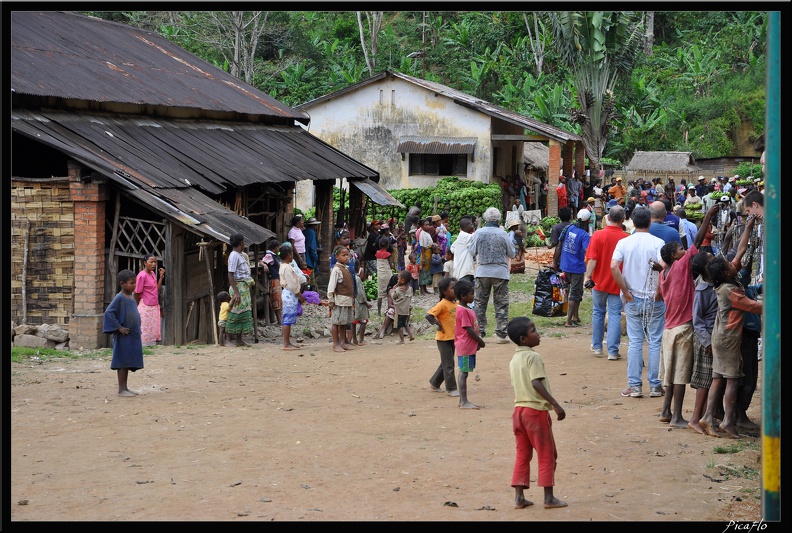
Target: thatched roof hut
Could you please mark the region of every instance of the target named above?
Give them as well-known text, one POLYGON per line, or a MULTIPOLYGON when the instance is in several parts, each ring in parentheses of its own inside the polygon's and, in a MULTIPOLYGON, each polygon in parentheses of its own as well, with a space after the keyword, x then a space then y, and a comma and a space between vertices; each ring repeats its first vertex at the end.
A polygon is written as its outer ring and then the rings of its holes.
POLYGON ((686 178, 692 174, 699 174, 701 170, 691 152, 661 151, 637 151, 626 168, 628 179, 642 178, 646 179, 661 178, 686 178))
POLYGON ((537 170, 546 172, 549 167, 549 147, 539 142, 525 142, 523 151, 524 155, 524 163, 528 169, 537 170))

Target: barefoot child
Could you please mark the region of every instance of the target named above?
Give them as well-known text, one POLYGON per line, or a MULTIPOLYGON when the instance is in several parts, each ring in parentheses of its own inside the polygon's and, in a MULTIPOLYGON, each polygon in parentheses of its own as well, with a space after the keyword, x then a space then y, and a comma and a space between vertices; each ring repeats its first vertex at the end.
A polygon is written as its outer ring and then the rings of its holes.
POLYGON ((368 300, 362 280, 358 275, 355 278, 357 293, 355 297, 354 314, 354 319, 352 323, 352 341, 354 345, 362 346, 367 344, 364 339, 366 327, 369 320, 369 311, 372 307, 368 300))
POLYGON ((403 271, 398 274, 398 281, 396 286, 391 291, 391 298, 394 303, 394 308, 397 319, 397 326, 400 340, 400 344, 404 344, 404 336, 405 332, 409 335, 410 341, 414 341, 414 336, 409 325, 409 321, 412 308, 411 302, 413 294, 413 290, 410 284, 411 275, 409 271, 403 271))
POLYGON ((121 290, 114 298, 104 313, 103 326, 103 333, 113 334, 113 354, 110 368, 117 371, 118 387, 118 395, 124 397, 133 397, 138 394, 130 390, 127 385, 129 371, 134 372, 144 367, 141 331, 141 318, 133 295, 136 283, 136 275, 130 270, 123 270, 117 275, 121 290))
POLYGON ((353 318, 354 292, 354 281, 347 267, 349 259, 349 249, 343 246, 338 246, 334 252, 336 262, 331 271, 327 292, 328 303, 331 313, 331 332, 333 343, 333 351, 340 352, 353 349, 347 342, 346 330, 347 324, 351 323, 353 318))
POLYGON ((300 348, 292 343, 290 335, 292 326, 296 323, 299 311, 299 304, 305 302, 305 299, 301 292, 301 287, 300 280, 292 264, 294 257, 294 253, 291 244, 287 242, 281 245, 279 249, 279 257, 281 261, 279 269, 279 279, 281 287, 282 309, 282 322, 283 350, 292 351, 300 348))
POLYGON ((474 285, 466 280, 460 280, 455 283, 454 289, 458 305, 455 320, 455 351, 457 355, 459 374, 458 382, 460 395, 459 407, 467 409, 479 409, 478 405, 469 402, 467 394, 467 376, 476 369, 476 354, 479 349, 485 347, 485 342, 480 336, 480 328, 474 310, 469 307, 474 300, 474 285))
POLYGON ((687 250, 678 241, 671 241, 663 245, 660 252, 666 267, 659 275, 657 294, 665 303, 666 309, 659 370, 659 376, 665 389, 665 397, 659 421, 669 423, 671 427, 682 429, 688 427, 688 421, 683 418, 682 407, 686 387, 691 381, 693 362, 693 306, 695 290, 695 284, 691 269, 692 260, 698 253, 711 219, 718 211, 719 206, 713 206, 707 213, 694 239, 687 250))
MULTIPOLYGON (((715 318, 718 310, 717 296, 706 269, 706 265, 714 256, 709 252, 699 252, 691 262, 691 272, 696 276, 694 300, 693 304, 694 352, 691 385, 696 391, 694 406, 688 427, 701 434, 706 434, 699 422, 705 411, 708 393, 712 383, 712 359, 711 336, 715 318)), ((722 419, 722 400, 721 405, 714 414, 718 420, 722 419)))
POLYGON ((387 287, 388 281, 393 272, 390 265, 391 250, 390 239, 386 236, 382 236, 379 241, 379 248, 375 254, 377 266, 377 277, 378 293, 377 304, 379 317, 382 315, 382 306, 383 300, 387 301, 387 287))
POLYGON ((220 304, 218 319, 218 326, 219 330, 218 343, 221 346, 225 346, 226 342, 230 342, 225 332, 226 323, 230 308, 230 303, 231 298, 228 292, 224 291, 221 291, 217 294, 216 299, 220 304))
POLYGON ((456 397, 460 395, 454 374, 455 352, 454 338, 455 328, 455 318, 457 306, 454 290, 456 279, 452 277, 440 279, 437 289, 440 297, 439 302, 427 312, 425 318, 431 324, 437 326, 437 330, 435 338, 440 356, 440 363, 429 381, 430 387, 433 391, 440 392, 440 386, 445 382, 446 390, 450 396, 456 397))
MULTIPOLYGON (((715 437, 713 416, 725 384, 725 391, 723 398, 724 416, 719 428, 733 438, 739 438, 736 423, 736 400, 740 379, 743 375, 741 346, 744 321, 744 312, 762 314, 762 302, 749 299, 737 278, 739 271, 738 267, 744 252, 739 251, 731 263, 723 256, 714 257, 705 267, 715 287, 718 303, 718 310, 712 330, 713 381, 708 394, 707 409, 698 424, 710 435, 715 437)), ((748 221, 739 247, 744 248, 752 228, 752 220, 748 221)))
POLYGON ((535 449, 538 463, 537 485, 544 487, 544 508, 566 507, 567 503, 556 498, 553 493, 554 478, 557 462, 557 451, 553 435, 551 417, 549 412, 552 408, 556 413, 559 422, 565 419, 565 411, 552 395, 541 356, 532 348, 540 344, 540 337, 532 320, 525 316, 519 316, 509 321, 507 328, 508 336, 518 347, 509 365, 511 380, 515 396, 515 407, 512 418, 514 435, 516 440, 516 457, 511 484, 515 491, 515 508, 520 509, 534 504, 525 498, 523 490, 530 487, 530 462, 535 449))
POLYGON ((271 238, 267 243, 267 249, 265 254, 261 261, 261 266, 268 269, 270 281, 270 287, 269 298, 270 306, 276 317, 277 325, 282 325, 282 290, 280 282, 280 266, 281 262, 278 254, 281 243, 275 238, 271 238))
POLYGON ((396 318, 394 304, 391 295, 391 290, 397 285, 399 276, 398 274, 393 274, 390 278, 387 287, 387 307, 381 328, 375 336, 375 338, 383 339, 388 329, 388 327, 395 323, 396 318))

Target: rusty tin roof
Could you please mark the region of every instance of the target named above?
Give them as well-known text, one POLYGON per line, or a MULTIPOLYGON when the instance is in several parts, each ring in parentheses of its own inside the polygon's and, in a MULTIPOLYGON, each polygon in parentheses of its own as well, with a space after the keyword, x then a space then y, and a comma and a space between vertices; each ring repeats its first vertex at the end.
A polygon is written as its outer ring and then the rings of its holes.
POLYGON ((241 80, 205 61, 155 33, 131 26, 70 12, 12 11, 11 16, 11 92, 39 96, 177 108, 189 108, 242 115, 248 120, 257 118, 292 124, 294 120, 308 125, 310 117, 302 111, 289 107, 241 80))

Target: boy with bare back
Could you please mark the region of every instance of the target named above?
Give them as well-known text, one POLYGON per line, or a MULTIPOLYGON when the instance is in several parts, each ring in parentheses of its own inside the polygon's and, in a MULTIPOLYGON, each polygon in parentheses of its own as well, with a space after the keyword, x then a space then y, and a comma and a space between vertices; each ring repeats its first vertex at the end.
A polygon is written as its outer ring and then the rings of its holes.
POLYGON ((532 320, 525 316, 519 316, 508 322, 507 331, 509 338, 518 346, 509 366, 510 374, 515 396, 515 408, 512 415, 513 431, 516 441, 516 457, 511 484, 515 491, 515 508, 520 509, 533 505, 532 501, 525 499, 524 490, 530 486, 530 462, 535 449, 538 463, 537 485, 544 487, 544 508, 567 507, 567 503, 556 498, 553 493, 554 478, 557 462, 557 451, 553 435, 550 409, 556 412, 558 421, 564 420, 566 412, 551 394, 542 358, 533 348, 540 344, 540 336, 532 320))

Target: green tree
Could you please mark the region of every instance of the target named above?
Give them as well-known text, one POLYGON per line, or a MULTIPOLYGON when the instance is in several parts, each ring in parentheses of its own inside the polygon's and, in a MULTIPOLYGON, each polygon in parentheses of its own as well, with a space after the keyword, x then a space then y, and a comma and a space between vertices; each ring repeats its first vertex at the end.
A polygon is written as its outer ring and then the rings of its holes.
POLYGON ((602 157, 616 113, 614 89, 618 81, 629 76, 638 50, 642 43, 642 31, 639 16, 632 12, 565 12, 552 12, 553 31, 562 61, 570 71, 576 88, 578 108, 573 108, 570 113, 572 122, 580 125, 583 142, 590 161, 595 170, 599 170, 602 157))

